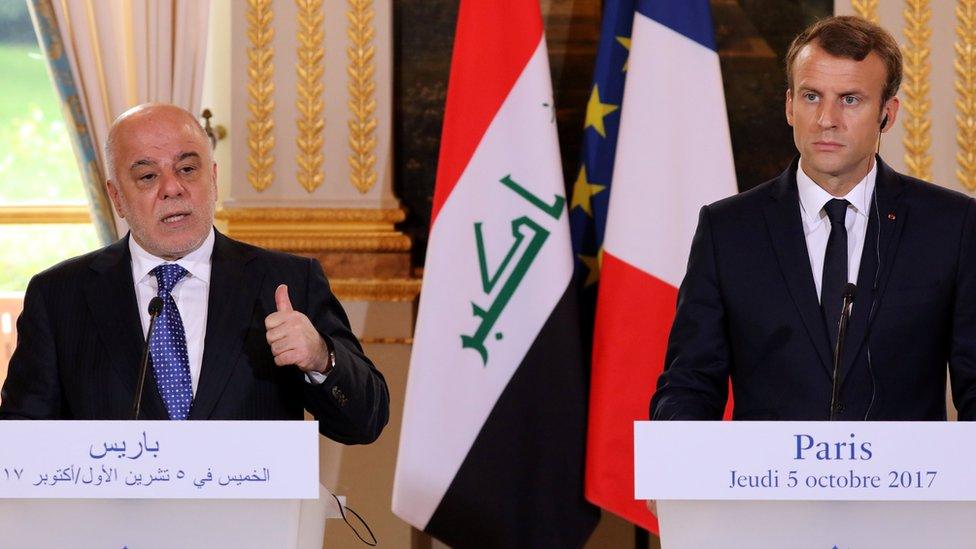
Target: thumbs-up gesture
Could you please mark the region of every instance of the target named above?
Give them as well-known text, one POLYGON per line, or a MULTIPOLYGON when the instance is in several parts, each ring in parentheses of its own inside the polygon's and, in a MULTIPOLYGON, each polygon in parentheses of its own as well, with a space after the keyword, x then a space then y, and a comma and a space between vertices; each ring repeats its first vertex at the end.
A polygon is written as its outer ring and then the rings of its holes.
POLYGON ((288 293, 288 288, 284 283, 276 288, 275 294, 276 310, 265 318, 266 336, 277 366, 295 365, 303 371, 326 373, 330 367, 329 352, 325 342, 306 315, 293 309, 288 293))

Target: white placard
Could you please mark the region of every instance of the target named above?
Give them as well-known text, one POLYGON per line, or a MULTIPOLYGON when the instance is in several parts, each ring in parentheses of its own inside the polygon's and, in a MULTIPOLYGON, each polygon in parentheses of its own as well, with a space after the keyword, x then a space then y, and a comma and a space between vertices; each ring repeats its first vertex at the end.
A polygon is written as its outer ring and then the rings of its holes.
POLYGON ((316 422, 294 421, 0 421, 0 498, 42 499, 113 498, 142 499, 318 499, 318 438, 316 422))
POLYGON ((638 500, 840 500, 863 501, 976 501, 976 468, 972 464, 972 456, 976 454, 976 424, 956 422, 734 422, 644 421, 635 423, 635 494, 638 500))

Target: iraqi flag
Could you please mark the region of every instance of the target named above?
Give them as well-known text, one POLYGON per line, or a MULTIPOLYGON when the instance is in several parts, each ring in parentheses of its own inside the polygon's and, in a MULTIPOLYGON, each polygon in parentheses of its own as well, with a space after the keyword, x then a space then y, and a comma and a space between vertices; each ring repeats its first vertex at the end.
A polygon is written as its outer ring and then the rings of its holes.
POLYGON ((463 0, 460 5, 433 206, 431 229, 408 381, 393 495, 393 511, 404 520, 454 547, 581 547, 600 514, 583 496, 587 385, 579 343, 577 297, 572 283, 573 263, 546 45, 538 3, 524 0, 463 0))
POLYGON ((708 0, 638 0, 634 20, 605 236, 595 327, 586 469, 586 495, 590 501, 656 533, 658 525, 643 501, 634 500, 633 421, 649 419, 649 402, 663 367, 667 340, 676 307, 677 288, 683 278, 700 207, 737 192, 720 68, 708 0))

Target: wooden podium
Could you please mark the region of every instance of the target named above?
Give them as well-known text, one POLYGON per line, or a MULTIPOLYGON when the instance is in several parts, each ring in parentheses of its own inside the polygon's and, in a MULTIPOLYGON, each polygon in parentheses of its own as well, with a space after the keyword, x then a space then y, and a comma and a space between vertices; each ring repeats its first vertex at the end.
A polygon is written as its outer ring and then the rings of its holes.
POLYGON ((148 548, 207 547, 321 549, 326 518, 339 517, 338 502, 318 484, 318 433, 314 422, 173 422, 7 421, 0 424, 0 547, 148 548))
POLYGON ((635 422, 635 498, 657 500, 662 548, 673 549, 706 547, 791 548, 841 549, 859 547, 914 548, 922 547, 971 548, 976 542, 976 470, 971 463, 976 447, 976 424, 939 422, 663 422, 635 422))

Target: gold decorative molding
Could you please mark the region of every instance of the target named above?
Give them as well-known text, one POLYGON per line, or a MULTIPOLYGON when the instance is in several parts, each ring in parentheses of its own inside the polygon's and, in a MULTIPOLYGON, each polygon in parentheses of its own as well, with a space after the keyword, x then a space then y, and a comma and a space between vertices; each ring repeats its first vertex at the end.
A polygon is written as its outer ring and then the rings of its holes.
POLYGON ((250 223, 296 223, 304 226, 324 224, 331 225, 338 230, 347 230, 353 225, 355 229, 376 230, 391 230, 394 224, 404 221, 406 217, 404 210, 397 208, 382 209, 364 208, 289 208, 261 207, 248 207, 246 208, 223 208, 217 211, 216 218, 239 224, 250 223))
POLYGON ((273 113, 275 105, 273 75, 274 71, 273 60, 274 50, 271 44, 275 32, 272 26, 273 14, 271 7, 272 0, 248 0, 247 20, 248 24, 247 33, 250 43, 247 53, 248 59, 248 79, 247 88, 249 99, 247 104, 250 115, 247 121, 248 166, 247 178, 252 187, 260 193, 270 186, 274 178, 273 166, 274 158, 272 153, 275 142, 273 113))
POLYGON ((970 191, 976 190, 976 0, 958 0, 956 11, 957 22, 956 31, 957 39, 954 45, 956 55, 954 66, 956 75, 955 86, 957 97, 955 104, 957 109, 956 120, 957 129, 956 140, 959 149, 956 156, 958 166, 956 173, 959 182, 970 191))
POLYGON ((904 33, 907 43, 903 45, 904 59, 903 105, 906 113, 903 124, 905 131, 903 142, 905 150, 905 161, 910 175, 927 180, 931 179, 932 158, 929 149, 931 145, 931 126, 930 109, 931 103, 929 98, 931 66, 929 40, 931 36, 931 29, 929 25, 931 17, 931 9, 929 0, 906 0, 903 14, 905 21, 904 33))
POLYGON ((322 251, 382 252, 405 252, 411 250, 410 238, 396 230, 394 224, 404 220, 406 215, 402 209, 261 208, 228 208, 219 210, 216 215, 217 220, 226 222, 228 235, 258 246, 299 253, 312 253, 322 251))
POLYGON ((274 36, 274 28, 270 25, 275 16, 271 9, 271 0, 248 0, 247 19, 247 36, 252 45, 247 50, 247 91, 248 97, 247 108, 250 113, 247 122, 247 161, 248 165, 247 180, 256 191, 260 192, 270 187, 274 177, 274 48, 270 43, 274 36))
POLYGON ((349 8, 347 12, 348 23, 347 32, 350 44, 346 52, 350 63, 347 67, 350 117, 348 121, 350 154, 348 159, 351 170, 350 176, 353 184, 361 194, 368 192, 376 182, 377 176, 375 166, 377 141, 375 135, 377 120, 374 114, 376 107, 374 74, 375 70, 374 56, 375 50, 372 43, 375 31, 372 25, 374 14, 373 0, 348 0, 349 8))
POLYGON ((324 52, 323 39, 324 35, 323 26, 324 17, 322 0, 295 0, 298 7, 298 42, 296 68, 297 76, 297 93, 296 106, 300 116, 297 121, 298 133, 296 140, 297 150, 297 178, 302 187, 309 193, 314 192, 324 182, 323 162, 324 126, 323 107, 323 64, 324 52))
POLYGON ((391 301, 395 302, 412 301, 419 295, 421 287, 421 280, 410 278, 394 279, 334 279, 329 281, 333 292, 341 300, 364 301, 391 301))
POLYGON ((878 0, 851 0, 852 7, 857 15, 876 24, 879 24, 878 7, 878 0))
POLYGON ((90 210, 87 206, 43 205, 5 205, 0 208, 0 224, 87 224, 92 222, 90 210))
POLYGON ((229 229, 229 236, 259 247, 301 254, 312 254, 322 252, 408 252, 411 248, 411 242, 408 236, 398 233, 388 234, 384 233, 345 235, 337 234, 310 237, 306 235, 295 234, 276 236, 265 236, 261 234, 249 233, 239 230, 229 229))

